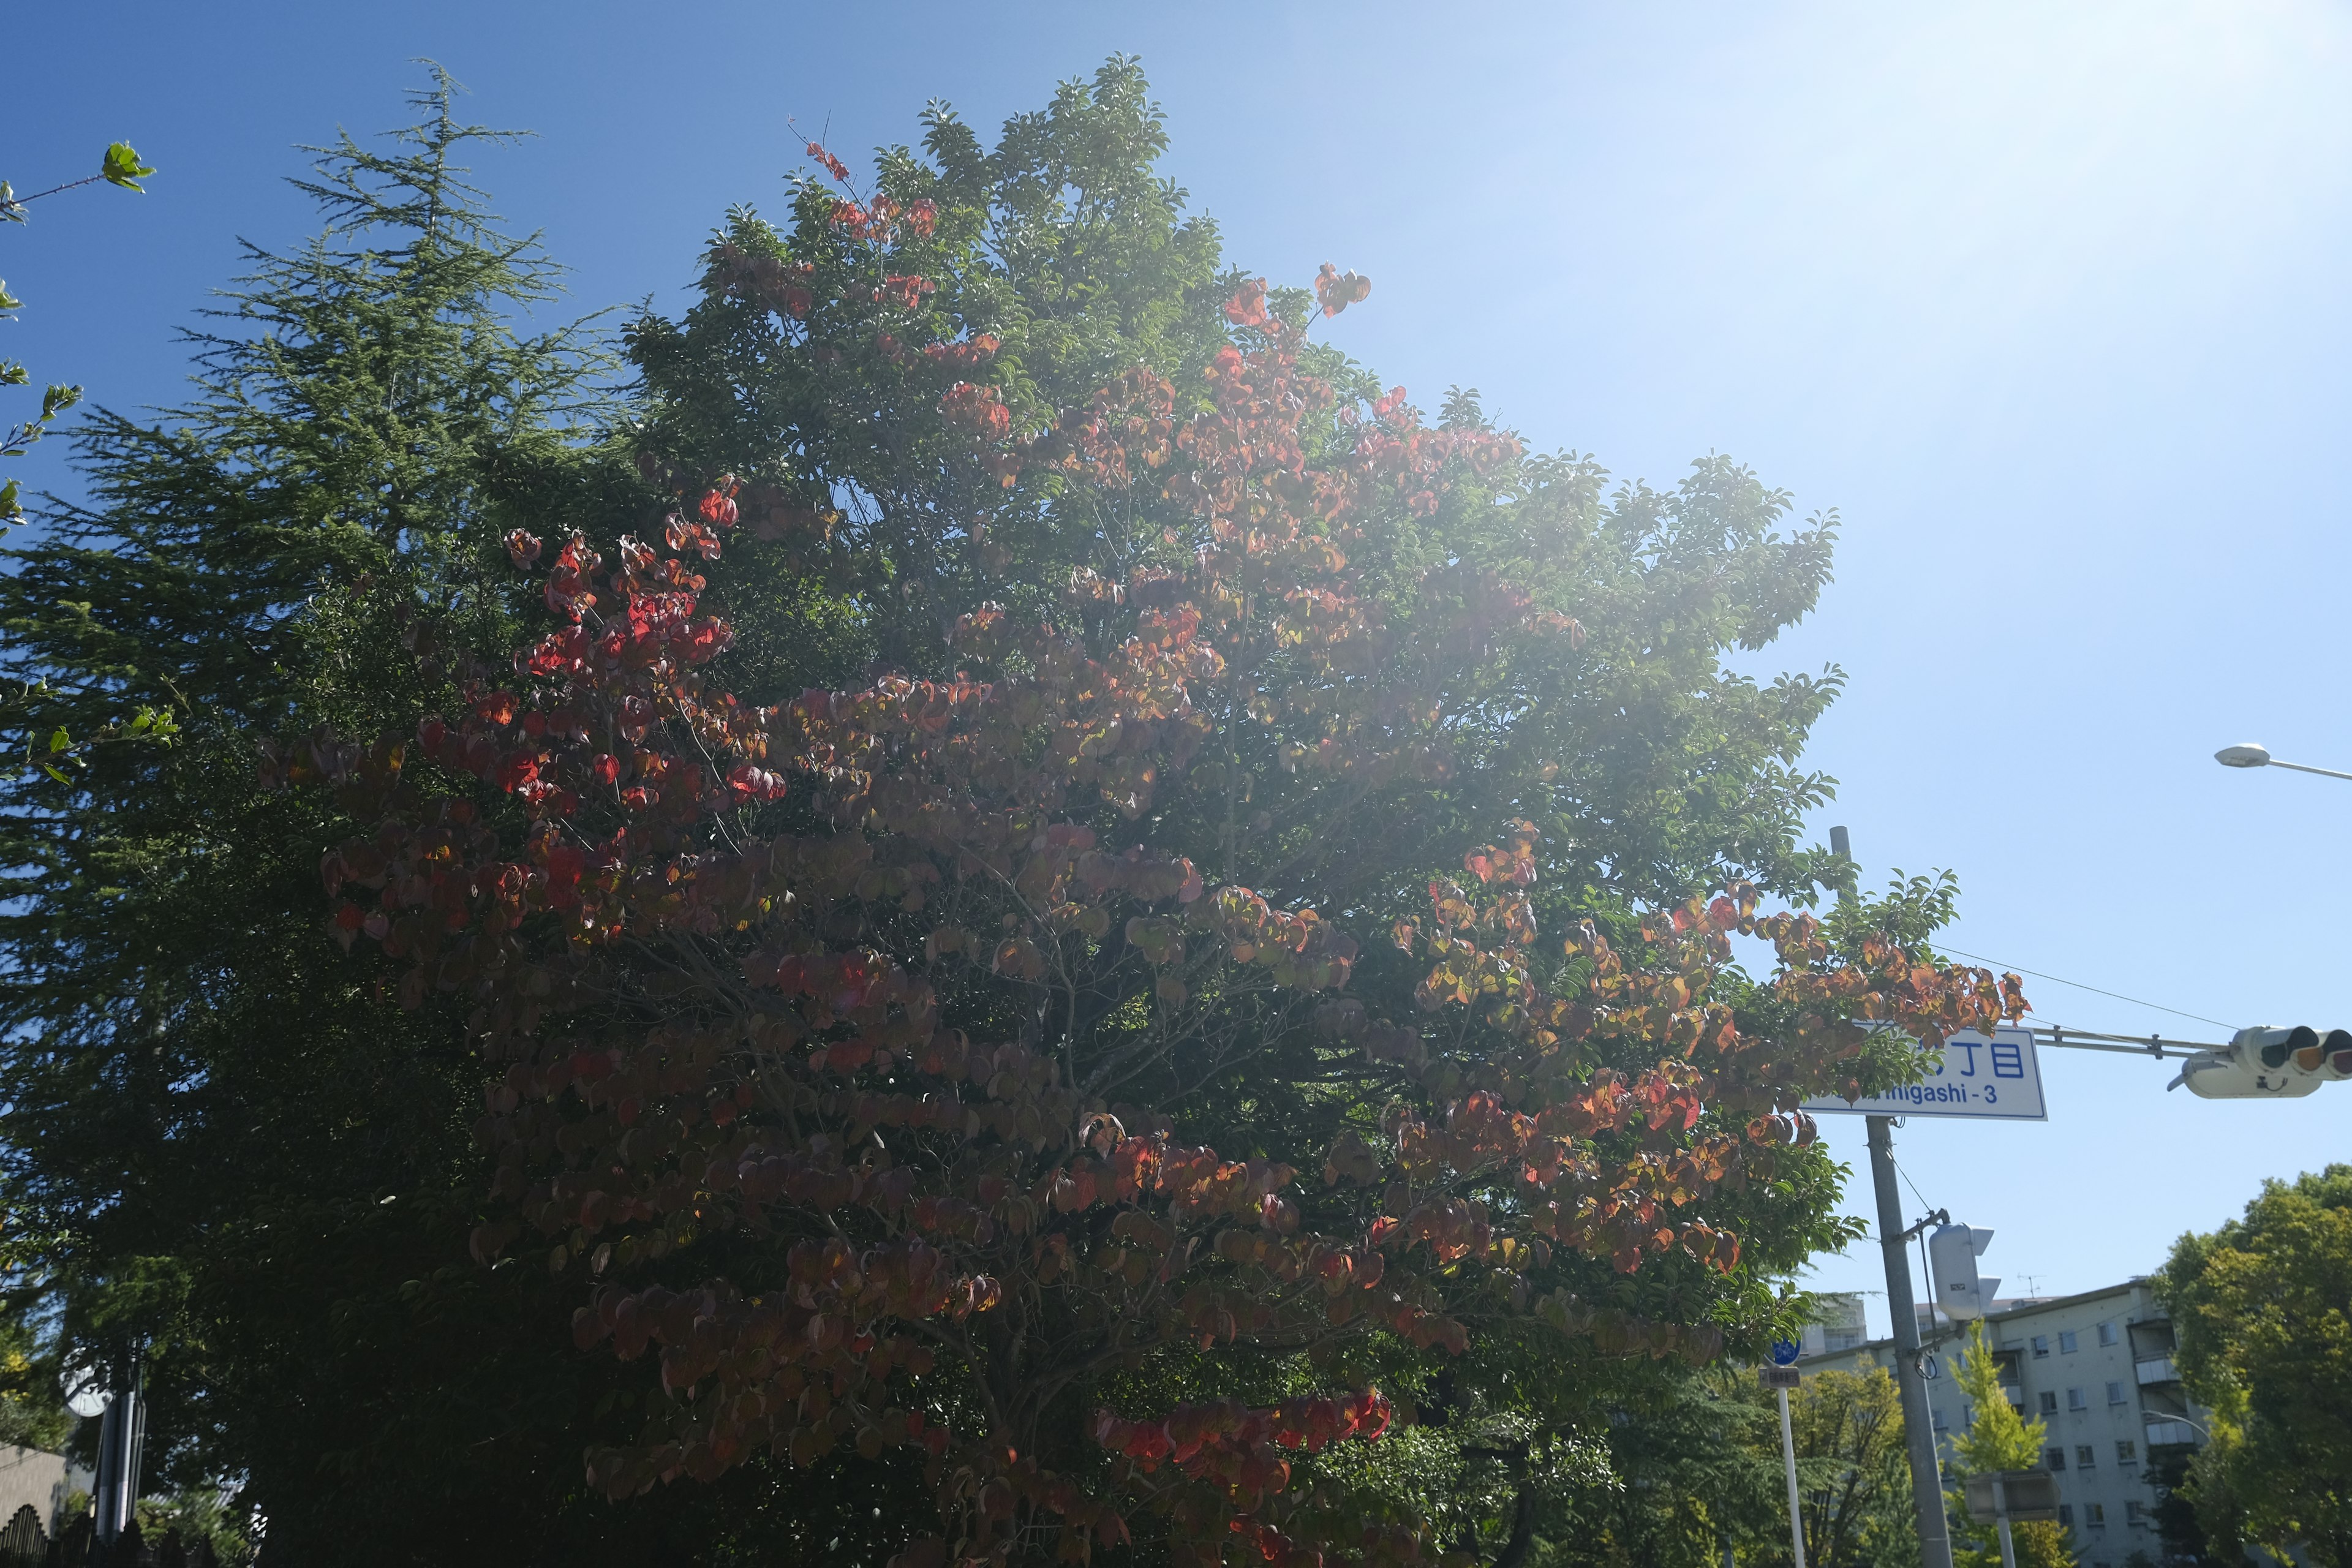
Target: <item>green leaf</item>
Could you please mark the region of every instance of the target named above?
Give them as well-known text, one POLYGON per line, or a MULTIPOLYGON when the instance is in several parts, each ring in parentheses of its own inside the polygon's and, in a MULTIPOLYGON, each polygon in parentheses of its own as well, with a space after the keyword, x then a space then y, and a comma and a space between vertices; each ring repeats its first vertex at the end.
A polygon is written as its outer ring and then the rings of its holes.
POLYGON ((9 294, 6 290, 4 279, 0 279, 0 310, 5 310, 19 309, 22 305, 21 300, 9 294))
POLYGON ((82 397, 82 388, 78 385, 53 384, 45 390, 41 417, 43 423, 50 420, 58 413, 76 405, 82 397))
POLYGON ((0 487, 0 521, 17 520, 23 516, 23 510, 18 502, 19 482, 12 479, 0 487))
POLYGON ((62 784, 70 784, 70 779, 53 764, 44 763, 43 770, 50 778, 62 784))
POLYGON ((138 183, 139 179, 155 173, 153 168, 141 163, 137 153, 128 143, 119 142, 110 144, 106 151, 101 172, 108 182, 121 187, 143 193, 144 187, 138 183))
POLYGON ((49 741, 49 751, 53 754, 68 750, 71 744, 68 731, 62 726, 53 731, 49 741))
POLYGON ((28 384, 30 375, 21 362, 0 362, 0 384, 21 385, 28 384))

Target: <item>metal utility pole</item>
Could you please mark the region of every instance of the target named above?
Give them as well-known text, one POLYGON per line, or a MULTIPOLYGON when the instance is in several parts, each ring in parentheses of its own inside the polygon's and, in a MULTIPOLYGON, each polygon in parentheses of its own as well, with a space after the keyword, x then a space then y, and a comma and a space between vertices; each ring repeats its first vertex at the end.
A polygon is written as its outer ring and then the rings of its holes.
MULTIPOLYGON (((1895 1370, 1903 1415, 1918 1525, 1922 1568, 1953 1568, 1937 1450, 1921 1370, 1921 1345, 1907 1259, 1907 1240, 1891 1151, 1892 1117, 1872 1114, 1865 1119, 1896 1365, 1895 1370)), ((1851 867, 1850 837, 1843 826, 1831 828, 1832 849, 1851 867)))
POLYGON ((1895 1366, 1919 1525, 1923 1568, 1951 1568, 1951 1556, 1937 1450, 1921 1370, 1921 1345, 1908 1268, 1908 1251, 1891 1150, 1892 1118, 1872 1114, 1865 1119, 1895 1344, 1895 1366))
MULTIPOLYGON (((1790 1400, 1787 1387, 1777 1389, 1780 1423, 1789 1500, 1794 1563, 1794 1568, 1806 1568, 1803 1531, 1801 1520, 1800 1489, 1794 1453, 1790 1400)), ((2005 1568, 2014 1568, 2014 1564, 2005 1564, 2005 1568)))
POLYGON ((135 1352, 127 1372, 103 1414, 100 1429, 99 1464, 93 1509, 97 1537, 101 1543, 110 1545, 129 1526, 134 1515, 144 1436, 143 1367, 135 1352))
POLYGON ((2002 1568, 2016 1568, 2016 1563, 2005 1480, 1997 1474, 1992 1482, 1995 1503, 1997 1529, 2002 1568))

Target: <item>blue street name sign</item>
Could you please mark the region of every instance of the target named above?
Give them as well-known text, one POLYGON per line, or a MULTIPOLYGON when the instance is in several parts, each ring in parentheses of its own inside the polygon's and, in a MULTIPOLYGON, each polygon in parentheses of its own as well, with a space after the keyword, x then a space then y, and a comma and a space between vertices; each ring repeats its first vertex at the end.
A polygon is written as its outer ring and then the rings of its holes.
POLYGON ((1966 1030, 1952 1036, 1940 1051, 1929 1054, 1927 1075, 1921 1082, 1852 1101, 1830 1095, 1803 1100, 1802 1109, 1813 1114, 1866 1114, 1994 1120, 2048 1121, 2034 1043, 2030 1029, 1998 1027, 1990 1036, 1966 1030))

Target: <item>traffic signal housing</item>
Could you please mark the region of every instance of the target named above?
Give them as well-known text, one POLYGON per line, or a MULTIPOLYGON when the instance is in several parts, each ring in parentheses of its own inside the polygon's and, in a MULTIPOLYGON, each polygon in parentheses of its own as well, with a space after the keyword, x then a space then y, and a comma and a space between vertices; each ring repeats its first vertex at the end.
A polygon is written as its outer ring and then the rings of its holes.
POLYGON ((1984 1316, 1990 1310, 2000 1279, 1979 1278, 1976 1260, 1990 1247, 1994 1232, 1958 1225, 1943 1225, 1928 1233, 1929 1265, 1932 1275, 1933 1304, 1955 1322, 1966 1322, 1984 1316))
POLYGON ((2283 1028, 2265 1026, 2239 1030, 2226 1048, 2200 1052, 2188 1060, 2171 1087, 2187 1086, 2194 1095, 2209 1099, 2294 1099, 2315 1091, 2322 1083, 2352 1079, 2352 1031, 2335 1029, 2323 1035, 2309 1025, 2283 1028))
POLYGON ((2326 1082, 2352 1080, 2352 1030, 2336 1029, 2330 1031, 2316 1046, 2299 1051, 2294 1059, 2296 1068, 2326 1082))

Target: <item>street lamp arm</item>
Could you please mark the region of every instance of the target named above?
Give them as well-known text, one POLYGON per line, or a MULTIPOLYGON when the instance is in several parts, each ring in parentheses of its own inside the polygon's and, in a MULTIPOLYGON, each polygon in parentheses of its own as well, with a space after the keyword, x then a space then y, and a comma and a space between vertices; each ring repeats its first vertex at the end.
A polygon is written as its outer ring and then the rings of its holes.
POLYGON ((2145 1424, 2156 1424, 2167 1422, 2177 1422, 2189 1426, 2210 1442, 2212 1435, 2204 1426, 2184 1415, 2173 1415, 2142 1409, 2141 1417, 2145 1424))
POLYGON ((2269 766, 2304 772, 2333 778, 2352 780, 2352 773, 2326 769, 2285 762, 2273 758, 2268 763, 2269 766))

